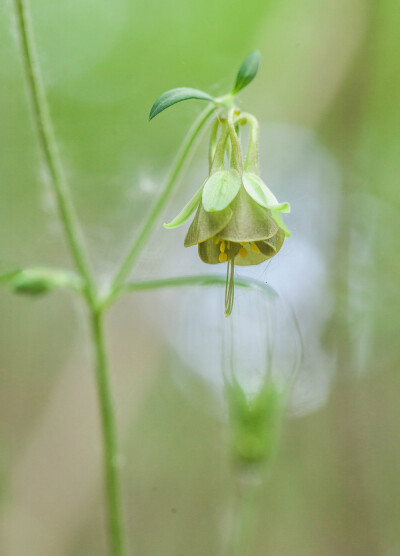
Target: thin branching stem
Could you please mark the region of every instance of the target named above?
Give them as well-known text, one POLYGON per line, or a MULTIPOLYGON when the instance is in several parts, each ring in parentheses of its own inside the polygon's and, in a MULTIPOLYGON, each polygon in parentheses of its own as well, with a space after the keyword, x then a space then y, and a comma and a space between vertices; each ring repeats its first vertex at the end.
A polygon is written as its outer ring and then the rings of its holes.
MULTIPOLYGON (((102 311, 117 299, 127 294, 140 291, 180 287, 207 286, 218 285, 225 286, 226 280, 225 275, 196 275, 192 276, 176 277, 162 279, 148 280, 129 282, 115 290, 113 296, 106 300, 106 304, 102 306, 102 311)), ((278 296, 275 290, 266 284, 255 279, 239 277, 235 279, 235 287, 244 288, 259 292, 271 299, 274 299, 278 296)))

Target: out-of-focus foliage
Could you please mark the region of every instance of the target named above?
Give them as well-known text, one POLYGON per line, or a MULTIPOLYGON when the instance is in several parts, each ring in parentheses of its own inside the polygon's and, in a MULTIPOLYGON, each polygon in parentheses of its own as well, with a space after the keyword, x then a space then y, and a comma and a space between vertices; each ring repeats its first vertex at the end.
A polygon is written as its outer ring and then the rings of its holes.
MULTIPOLYGON (((303 371, 312 377, 298 394, 305 408, 286 423, 280 449, 261 497, 261 509, 253 546, 254 556, 399 555, 400 486, 398 481, 400 402, 399 339, 400 329, 400 217, 400 98, 400 12, 397 0, 337 0, 200 2, 73 1, 31 2, 42 67, 61 153, 100 281, 104 284, 159 193, 170 163, 188 126, 201 108, 194 102, 170 108, 148 124, 150 105, 161 92, 177 86, 193 86, 217 96, 229 90, 239 63, 252 49, 259 48, 263 60, 256 80, 240 94, 240 104, 260 118, 261 171, 278 198, 290 201, 293 213, 286 218, 292 235, 271 264, 251 272, 272 284, 294 309, 304 340, 303 371)), ((38 301, 17 297, 0 288, 0 553, 6 556, 105 555, 99 434, 93 382, 80 304, 61 291, 38 301)), ((180 292, 135 294, 111 313, 108 328, 120 432, 124 450, 124 494, 133 546, 140 556, 217 554, 226 522, 232 489, 225 424, 208 409, 215 397, 194 377, 189 396, 184 394, 175 372, 190 374, 189 365, 178 358, 161 323, 167 306, 169 328, 178 327, 180 292)), ((68 264, 31 121, 15 37, 12 2, 2 0, 0 12, 0 260, 2 269, 68 264)), ((160 277, 204 271, 194 251, 181 248, 185 230, 166 232, 160 222, 134 273, 139 277, 160 277)), ((206 150, 201 146, 166 211, 165 222, 196 192, 206 174, 206 150)), ((201 307, 187 321, 201 323, 201 307)))

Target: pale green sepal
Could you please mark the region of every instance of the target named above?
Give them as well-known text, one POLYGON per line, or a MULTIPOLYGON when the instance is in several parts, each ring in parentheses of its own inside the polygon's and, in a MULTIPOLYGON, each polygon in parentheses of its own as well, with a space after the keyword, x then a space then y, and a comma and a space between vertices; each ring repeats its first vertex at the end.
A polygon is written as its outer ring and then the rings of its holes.
POLYGON ((259 176, 248 172, 243 172, 243 184, 248 194, 260 205, 271 210, 274 210, 285 213, 290 213, 290 207, 289 203, 279 203, 277 199, 270 189, 265 184, 259 176))
POLYGON ((164 228, 170 229, 178 227, 182 225, 192 214, 196 209, 201 201, 202 194, 203 190, 202 186, 196 193, 193 198, 189 201, 175 218, 171 222, 164 224, 164 228))
POLYGON ((202 194, 202 202, 204 209, 208 212, 217 212, 226 208, 235 198, 239 191, 241 184, 241 178, 237 170, 231 169, 216 172, 209 177, 204 186, 202 194))

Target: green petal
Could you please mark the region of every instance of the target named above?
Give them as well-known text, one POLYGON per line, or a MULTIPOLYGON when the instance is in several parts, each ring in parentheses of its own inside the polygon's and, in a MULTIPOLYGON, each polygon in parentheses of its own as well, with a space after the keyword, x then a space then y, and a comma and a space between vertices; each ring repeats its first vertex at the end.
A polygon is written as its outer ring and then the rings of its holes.
MULTIPOLYGON (((220 249, 220 244, 215 244, 215 239, 214 237, 206 241, 199 243, 198 248, 199 256, 202 261, 208 264, 216 264, 220 263, 219 257, 221 252, 220 249)), ((234 256, 239 251, 240 245, 236 244, 232 244, 230 250, 226 249, 227 256, 234 256)))
POLYGON ((290 237, 291 235, 291 233, 284 223, 279 211, 273 210, 271 210, 272 216, 273 218, 281 229, 283 230, 286 237, 290 237))
POLYGON ((208 212, 216 212, 225 209, 234 199, 238 193, 241 185, 241 179, 239 174, 235 169, 218 171, 211 175, 204 185, 202 197, 203 208, 208 212))
POLYGON ((247 266, 259 264, 275 256, 282 246, 285 238, 284 230, 278 228, 277 233, 269 239, 265 241, 257 241, 255 243, 259 249, 259 253, 254 253, 248 245, 246 248, 248 253, 247 257, 244 258, 239 255, 235 256, 235 264, 239 266, 247 266))
POLYGON ((284 231, 279 227, 277 233, 271 238, 270 238, 264 242, 257 243, 260 250, 270 258, 279 252, 284 242, 285 236, 284 231))
POLYGON ((234 214, 226 227, 219 232, 219 237, 238 243, 243 242, 252 242, 265 240, 275 235, 278 230, 278 225, 272 217, 270 211, 256 203, 247 193, 244 187, 241 187, 238 194, 230 206, 234 214))
MULTIPOLYGON (((235 258, 235 265, 240 266, 249 266, 256 265, 260 264, 271 257, 273 255, 266 255, 262 252, 254 253, 247 245, 246 247, 248 254, 245 258, 242 257, 238 254, 235 258)), ((257 245, 262 242, 256 242, 257 245)))
POLYGON ((202 186, 197 192, 193 198, 189 201, 176 217, 170 222, 164 225, 165 228, 170 229, 178 227, 184 223, 191 215, 198 206, 201 200, 203 188, 202 186))
POLYGON ((290 212, 290 207, 289 203, 279 203, 275 196, 265 184, 259 176, 248 172, 243 173, 243 184, 248 194, 260 205, 266 208, 275 210, 286 213, 290 212))
POLYGON ((200 203, 194 219, 186 235, 184 245, 187 247, 203 242, 218 234, 228 224, 232 217, 232 210, 228 207, 221 211, 214 213, 209 213, 205 211, 201 203, 200 203))

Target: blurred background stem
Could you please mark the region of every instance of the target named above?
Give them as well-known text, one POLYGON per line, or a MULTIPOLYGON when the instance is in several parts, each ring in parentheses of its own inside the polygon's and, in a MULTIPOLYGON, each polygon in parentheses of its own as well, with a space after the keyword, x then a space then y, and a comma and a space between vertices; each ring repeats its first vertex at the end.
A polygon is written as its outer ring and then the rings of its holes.
POLYGON ((228 556, 248 556, 252 553, 251 549, 254 530, 256 524, 257 504, 258 494, 261 480, 259 476, 253 475, 253 469, 249 472, 237 471, 235 477, 236 481, 236 498, 234 503, 232 520, 230 526, 229 536, 225 553, 228 556))
POLYGON ((106 355, 101 313, 97 308, 97 290, 91 273, 90 266, 78 220, 64 175, 53 128, 37 54, 28 3, 24 0, 15 0, 15 8, 18 22, 17 29, 23 58, 25 73, 32 104, 35 127, 56 198, 59 215, 74 262, 85 283, 84 289, 91 319, 94 348, 96 359, 95 367, 102 426, 104 453, 105 476, 109 519, 110 542, 113 556, 124 556, 126 552, 124 546, 122 522, 122 507, 121 500, 116 427, 107 359, 106 355))
POLYGON ((95 301, 95 290, 85 245, 78 219, 64 174, 50 114, 36 49, 29 7, 27 0, 14 0, 17 19, 17 29, 27 84, 30 97, 34 123, 45 163, 48 170, 52 188, 55 194, 60 220, 62 224, 67 242, 76 266, 86 283, 86 296, 92 305, 95 301))

